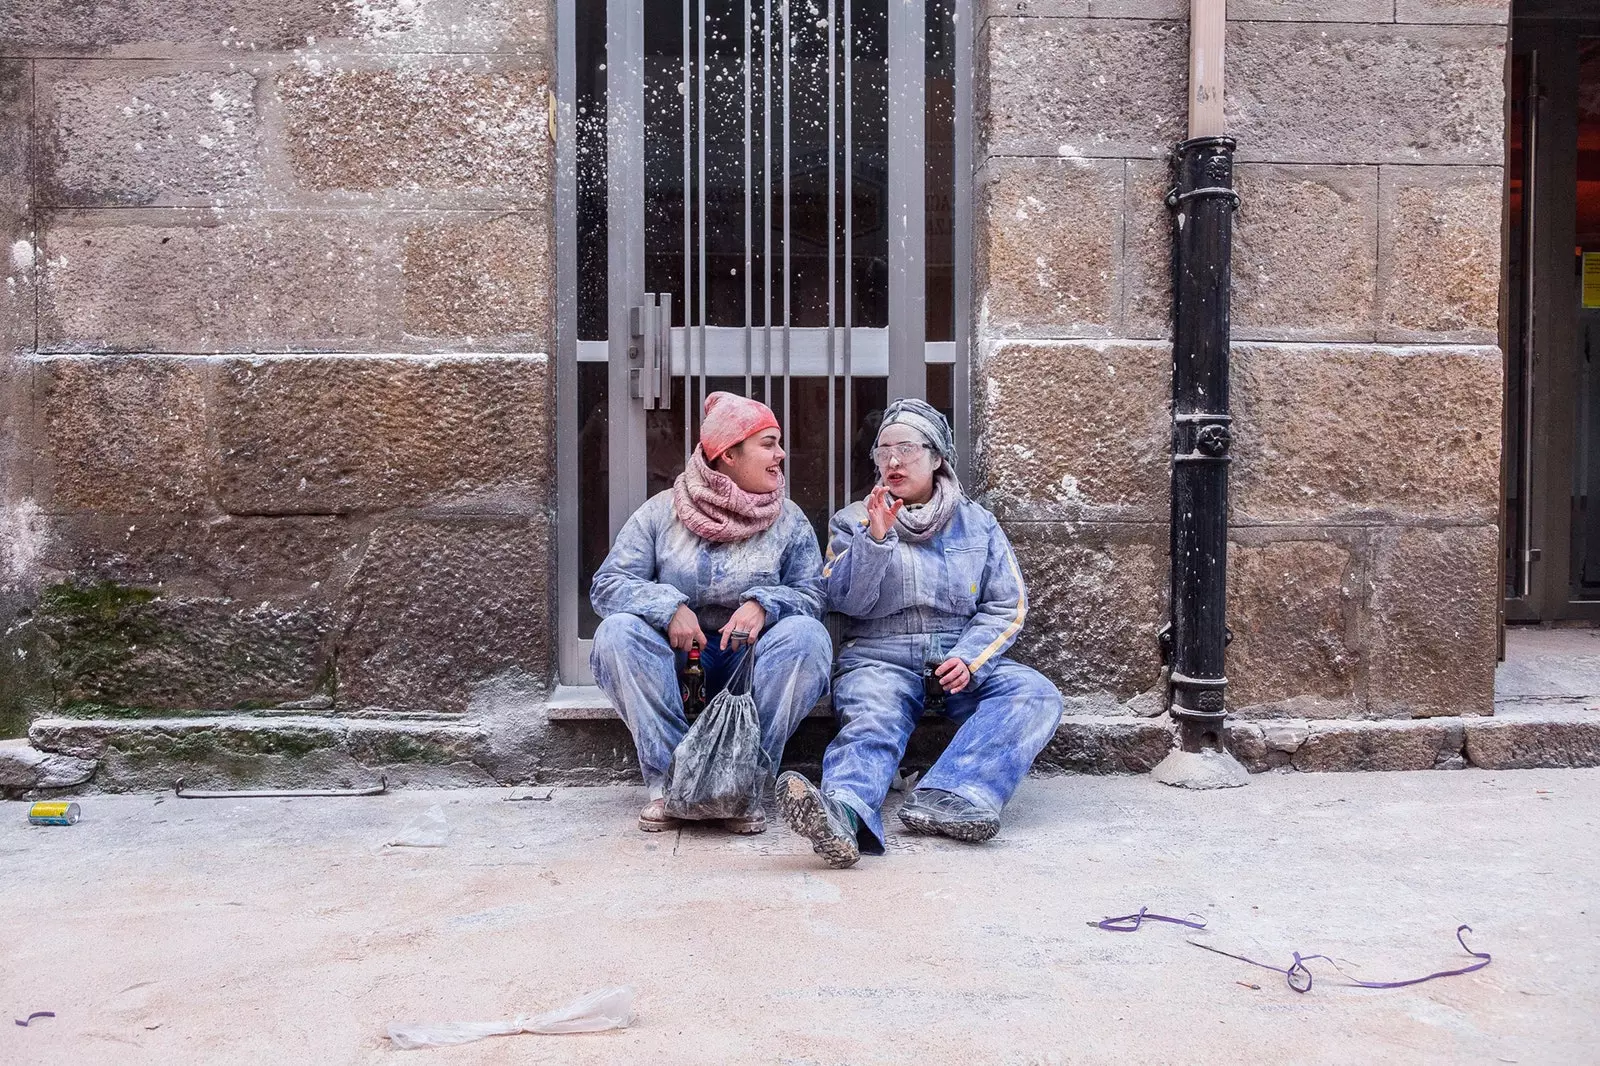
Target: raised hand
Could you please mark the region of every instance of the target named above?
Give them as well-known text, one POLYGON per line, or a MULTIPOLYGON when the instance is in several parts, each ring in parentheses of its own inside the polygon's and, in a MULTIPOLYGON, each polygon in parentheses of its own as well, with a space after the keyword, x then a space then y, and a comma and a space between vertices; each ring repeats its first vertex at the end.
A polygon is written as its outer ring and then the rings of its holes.
POLYGON ((891 496, 886 486, 874 486, 866 501, 869 523, 869 533, 876 541, 883 541, 892 527, 899 512, 903 505, 902 501, 891 496))

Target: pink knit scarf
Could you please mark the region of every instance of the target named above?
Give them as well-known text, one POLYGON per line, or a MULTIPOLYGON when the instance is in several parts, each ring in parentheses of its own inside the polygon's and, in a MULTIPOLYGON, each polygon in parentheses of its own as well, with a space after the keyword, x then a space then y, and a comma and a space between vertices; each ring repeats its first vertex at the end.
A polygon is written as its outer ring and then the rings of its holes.
POLYGON ((704 539, 718 543, 742 541, 765 531, 775 523, 781 512, 783 496, 782 486, 770 493, 754 494, 741 489, 730 477, 714 470, 706 463, 698 446, 691 456, 687 468, 674 482, 673 497, 675 514, 692 532, 704 539))

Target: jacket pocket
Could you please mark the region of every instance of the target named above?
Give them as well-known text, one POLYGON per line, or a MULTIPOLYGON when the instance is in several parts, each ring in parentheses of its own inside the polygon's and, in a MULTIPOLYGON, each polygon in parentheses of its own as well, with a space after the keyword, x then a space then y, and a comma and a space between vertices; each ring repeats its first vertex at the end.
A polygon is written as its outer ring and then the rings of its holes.
POLYGON ((944 603, 939 606, 950 613, 970 616, 975 613, 987 559, 987 546, 983 545, 945 546, 944 553, 945 578, 944 585, 944 603))

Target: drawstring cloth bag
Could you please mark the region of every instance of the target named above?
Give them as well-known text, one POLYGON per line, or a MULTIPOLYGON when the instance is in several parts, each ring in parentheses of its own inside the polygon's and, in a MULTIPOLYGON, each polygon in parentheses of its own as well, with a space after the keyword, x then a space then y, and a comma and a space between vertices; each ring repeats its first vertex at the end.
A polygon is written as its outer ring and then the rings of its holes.
POLYGON ((762 801, 771 771, 761 743, 761 727, 752 691, 754 646, 750 644, 723 689, 710 702, 675 748, 665 787, 665 813, 672 817, 695 820, 754 817, 761 812, 762 801))

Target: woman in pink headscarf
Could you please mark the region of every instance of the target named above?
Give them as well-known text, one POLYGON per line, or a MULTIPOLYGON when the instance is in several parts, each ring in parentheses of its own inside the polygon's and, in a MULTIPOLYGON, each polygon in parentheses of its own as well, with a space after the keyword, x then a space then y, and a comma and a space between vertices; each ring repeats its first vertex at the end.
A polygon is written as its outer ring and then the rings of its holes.
MULTIPOLYGON (((643 831, 660 831, 680 824, 666 815, 662 796, 673 751, 688 729, 677 673, 691 647, 700 647, 708 698, 722 687, 746 647, 758 643, 753 689, 769 768, 776 773, 786 741, 827 689, 833 649, 824 625, 821 553, 813 530, 801 509, 784 495, 782 431, 767 405, 722 391, 706 397, 699 444, 673 487, 654 496, 628 520, 593 581, 590 600, 602 621, 594 637, 591 660, 594 676, 632 732, 650 799, 638 819, 643 831)), ((764 817, 725 820, 731 832, 763 832, 764 817)))

